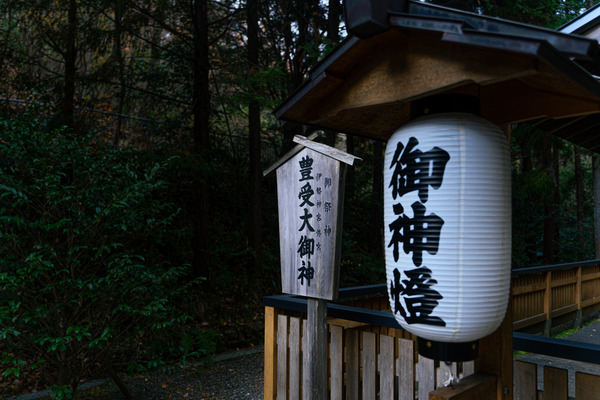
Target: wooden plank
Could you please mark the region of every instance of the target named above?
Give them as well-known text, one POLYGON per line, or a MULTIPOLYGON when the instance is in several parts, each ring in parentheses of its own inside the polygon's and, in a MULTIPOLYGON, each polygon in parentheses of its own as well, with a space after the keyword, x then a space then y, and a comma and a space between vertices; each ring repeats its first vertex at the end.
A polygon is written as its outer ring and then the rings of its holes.
POLYGON ((543 374, 544 376, 544 400, 568 400, 568 375, 567 370, 560 369, 548 366, 544 366, 543 374))
POLYGON ((277 343, 277 400, 286 400, 288 397, 287 389, 288 385, 288 317, 285 315, 279 315, 278 318, 277 343))
POLYGON ((416 371, 417 371, 417 375, 416 379, 418 382, 418 395, 419 399, 429 399, 429 393, 435 389, 435 364, 434 360, 423 357, 419 355, 418 360, 416 371))
POLYGON ((577 283, 577 278, 578 277, 574 276, 573 277, 569 277, 557 280, 555 280, 551 282, 551 286, 552 288, 575 284, 577 283))
POLYGON ((300 356, 301 340, 300 330, 301 322, 300 318, 290 317, 289 322, 289 378, 289 400, 299 400, 301 394, 300 383, 301 369, 302 365, 300 356))
POLYGON ((394 368, 394 338, 387 335, 380 335, 380 350, 378 360, 378 367, 380 378, 379 399, 393 399, 394 393, 394 375, 395 377, 394 368))
POLYGON ((331 400, 342 400, 343 396, 343 328, 339 326, 330 326, 330 388, 331 400))
POLYGON ((514 398, 521 400, 537 400, 537 368, 536 364, 519 361, 514 361, 514 398))
POLYGON ((396 374, 398 377, 398 388, 399 400, 414 400, 414 394, 415 371, 414 354, 414 341, 405 339, 397 338, 398 354, 398 358, 396 362, 396 374))
POLYGON ((545 313, 541 313, 531 317, 525 318, 521 320, 513 322, 513 329, 515 330, 519 330, 526 327, 542 322, 546 320, 546 315, 545 313))
POLYGON ((346 330, 345 334, 346 344, 346 399, 351 400, 358 400, 360 396, 359 389, 360 371, 359 352, 360 354, 359 343, 359 330, 346 330))
POLYGON ((467 362, 463 362, 463 374, 462 376, 463 378, 471 375, 475 372, 475 362, 473 361, 469 361, 467 362))
POLYGON ((597 273, 587 274, 583 274, 582 276, 582 280, 583 282, 596 279, 600 279, 600 272, 595 272, 597 273))
POLYGON ((593 298, 582 301, 582 308, 584 308, 600 303, 600 296, 593 298))
POLYGON ((327 304, 327 300, 308 298, 308 310, 306 344, 304 351, 306 363, 303 373, 307 376, 308 380, 307 385, 303 387, 303 391, 308 395, 304 397, 308 400, 319 400, 327 398, 328 375, 327 372, 327 326, 326 322, 327 304))
POLYGON ((565 306, 558 309, 552 310, 550 314, 551 318, 553 318, 576 311, 577 309, 577 304, 570 304, 572 305, 565 306))
POLYGON ((266 306, 265 309, 265 320, 264 369, 264 400, 275 400, 277 388, 277 378, 276 374, 277 356, 276 351, 277 345, 276 341, 277 321, 277 311, 275 308, 266 306))
MULTIPOLYGON (((277 168, 282 165, 299 152, 304 149, 305 146, 301 145, 297 145, 289 151, 277 161, 263 172, 263 176, 267 176, 269 174, 277 168)), ((309 135, 307 139, 309 140, 313 140, 319 137, 326 137, 325 131, 319 130, 309 135)))
POLYGON ((463 379, 458 383, 448 387, 440 388, 430 393, 428 399, 431 400, 471 400, 475 399, 480 400, 497 400, 495 392, 496 384, 496 376, 480 373, 476 373, 463 379))
POLYGON ((315 142, 304 137, 299 135, 295 135, 293 139, 294 142, 318 152, 329 157, 345 163, 351 166, 361 160, 361 158, 355 156, 333 147, 317 142, 315 142))
POLYGON ((580 372, 576 372, 575 379, 576 400, 600 400, 600 376, 597 376, 580 372))
MULTIPOLYGON (((333 318, 326 320, 329 325, 341 327, 344 329, 352 329, 367 326, 370 324, 360 322, 341 319, 333 318)), ((369 307, 365 307, 363 308, 367 308, 369 307)))
POLYGON ((512 290, 512 296, 516 296, 524 294, 531 293, 543 290, 547 287, 546 286, 545 282, 539 282, 541 283, 537 283, 515 287, 512 290))
POLYGON ((362 400, 376 400, 376 342, 376 334, 371 332, 363 332, 362 335, 362 386, 363 384, 362 393, 362 400))

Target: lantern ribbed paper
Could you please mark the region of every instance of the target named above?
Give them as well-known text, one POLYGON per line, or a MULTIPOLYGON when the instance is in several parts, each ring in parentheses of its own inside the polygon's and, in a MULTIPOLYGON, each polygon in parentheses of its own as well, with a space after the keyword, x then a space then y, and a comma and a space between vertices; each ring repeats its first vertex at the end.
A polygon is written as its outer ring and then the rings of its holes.
POLYGON ((442 342, 469 342, 483 337, 493 332, 503 320, 508 302, 510 283, 511 233, 511 198, 509 145, 505 134, 495 125, 479 117, 464 113, 446 113, 421 117, 403 126, 389 140, 386 149, 384 172, 384 227, 385 233, 387 282, 391 308, 402 327, 421 338, 442 342))

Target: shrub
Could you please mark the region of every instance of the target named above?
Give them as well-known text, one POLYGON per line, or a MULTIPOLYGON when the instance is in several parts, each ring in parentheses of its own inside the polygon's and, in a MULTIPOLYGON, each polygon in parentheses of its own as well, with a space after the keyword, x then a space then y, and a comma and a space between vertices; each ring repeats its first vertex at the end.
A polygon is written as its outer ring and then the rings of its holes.
POLYGON ((185 266, 172 266, 159 250, 161 241, 168 237, 176 211, 172 205, 153 202, 153 196, 166 186, 160 177, 166 163, 142 165, 134 150, 113 148, 95 139, 93 134, 76 135, 64 130, 45 131, 38 123, 0 119, 0 298, 0 371, 4 377, 21 374, 34 367, 40 376, 48 377, 56 398, 71 398, 83 374, 100 372, 123 360, 134 362, 142 345, 158 332, 181 322, 186 318, 173 307, 174 300, 185 294, 186 286, 179 285, 186 270, 185 266))

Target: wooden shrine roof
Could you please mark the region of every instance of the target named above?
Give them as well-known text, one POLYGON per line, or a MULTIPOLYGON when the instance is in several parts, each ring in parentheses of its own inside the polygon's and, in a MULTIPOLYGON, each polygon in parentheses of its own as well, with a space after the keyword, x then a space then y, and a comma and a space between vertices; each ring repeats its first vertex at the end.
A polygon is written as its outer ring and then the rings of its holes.
MULTIPOLYGON (((275 111, 276 117, 285 120, 386 141, 395 130, 411 118, 411 113, 424 99, 441 94, 467 94, 479 98, 481 115, 499 125, 545 118, 555 119, 596 113, 600 112, 600 83, 575 61, 594 64, 597 56, 597 41, 579 36, 455 10, 416 1, 347 0, 347 25, 351 35, 318 64, 306 82, 275 111), (360 15, 353 14, 352 6, 358 3, 368 3, 372 9, 361 9, 360 15), (388 4, 384 11, 372 7, 379 2, 388 4)), ((600 144, 572 134, 568 139, 593 150, 600 144)))

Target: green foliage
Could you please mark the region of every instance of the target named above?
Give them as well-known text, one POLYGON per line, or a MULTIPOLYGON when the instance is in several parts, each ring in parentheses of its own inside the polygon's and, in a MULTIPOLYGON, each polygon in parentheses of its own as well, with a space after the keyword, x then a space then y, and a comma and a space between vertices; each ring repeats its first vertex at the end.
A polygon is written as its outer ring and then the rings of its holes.
POLYGON ((187 286, 180 284, 188 268, 180 265, 172 266, 159 245, 166 243, 177 210, 172 204, 153 201, 167 186, 161 177, 168 163, 143 163, 134 150, 112 148, 96 140, 93 134, 76 135, 64 130, 45 131, 37 122, 0 119, 0 222, 0 344, 2 375, 19 375, 26 368, 40 370, 40 376, 57 385, 52 389, 56 398, 71 398, 82 374, 142 356, 141 346, 158 333, 185 321, 186 316, 176 311, 174 300, 184 299, 187 286))

